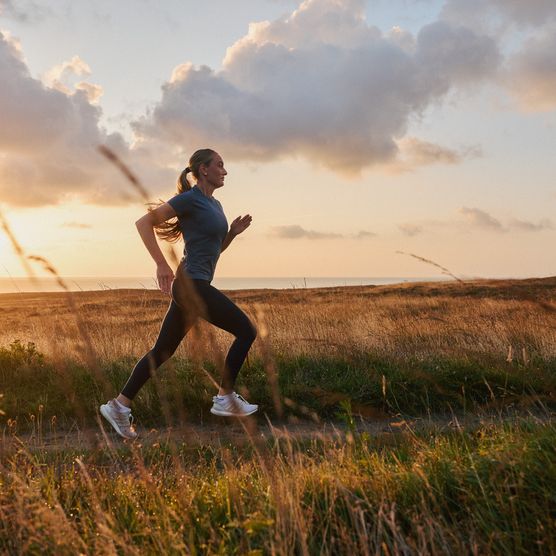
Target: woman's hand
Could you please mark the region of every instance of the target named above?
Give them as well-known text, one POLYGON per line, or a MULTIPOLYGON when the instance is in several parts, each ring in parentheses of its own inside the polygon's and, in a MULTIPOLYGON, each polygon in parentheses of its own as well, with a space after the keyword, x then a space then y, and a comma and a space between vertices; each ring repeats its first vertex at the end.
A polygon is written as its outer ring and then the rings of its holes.
POLYGON ((168 295, 171 293, 171 285, 174 278, 174 274, 170 266, 165 262, 157 265, 157 279, 160 290, 164 293, 168 295))
POLYGON ((230 231, 233 235, 237 235, 243 232, 251 223, 252 219, 251 215, 247 215, 238 217, 231 223, 230 227, 230 231))

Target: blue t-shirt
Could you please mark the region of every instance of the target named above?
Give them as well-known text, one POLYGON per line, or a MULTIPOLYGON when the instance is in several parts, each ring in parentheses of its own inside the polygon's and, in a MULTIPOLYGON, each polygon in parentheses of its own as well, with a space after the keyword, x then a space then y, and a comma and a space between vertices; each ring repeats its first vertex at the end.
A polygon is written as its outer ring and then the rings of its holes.
POLYGON ((216 265, 221 252, 222 244, 228 232, 228 223, 220 203, 216 198, 205 196, 201 190, 196 186, 183 193, 179 194, 168 200, 168 204, 174 209, 178 217, 180 227, 185 243, 184 257, 182 263, 189 276, 194 279, 200 279, 212 281, 216 265))

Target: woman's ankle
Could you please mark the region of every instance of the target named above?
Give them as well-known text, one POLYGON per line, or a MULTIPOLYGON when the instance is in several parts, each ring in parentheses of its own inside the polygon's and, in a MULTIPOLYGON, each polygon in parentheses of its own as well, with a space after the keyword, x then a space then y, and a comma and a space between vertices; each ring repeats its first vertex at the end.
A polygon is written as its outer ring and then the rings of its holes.
POLYGON ((115 399, 118 403, 127 408, 131 407, 131 400, 122 394, 119 394, 115 399))

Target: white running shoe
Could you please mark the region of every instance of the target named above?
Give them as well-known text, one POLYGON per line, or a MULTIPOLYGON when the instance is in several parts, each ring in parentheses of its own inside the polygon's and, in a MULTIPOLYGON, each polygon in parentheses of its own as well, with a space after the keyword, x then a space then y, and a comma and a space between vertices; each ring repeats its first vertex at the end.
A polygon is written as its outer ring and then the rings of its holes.
POLYGON ((138 436, 133 426, 133 418, 130 412, 123 412, 118 409, 113 399, 100 406, 100 412, 104 418, 108 421, 119 435, 127 439, 133 440, 138 436))
POLYGON ((249 403, 240 395, 235 392, 226 396, 213 396, 213 405, 210 411, 212 414, 220 416, 241 417, 250 415, 254 413, 258 410, 258 405, 249 403))

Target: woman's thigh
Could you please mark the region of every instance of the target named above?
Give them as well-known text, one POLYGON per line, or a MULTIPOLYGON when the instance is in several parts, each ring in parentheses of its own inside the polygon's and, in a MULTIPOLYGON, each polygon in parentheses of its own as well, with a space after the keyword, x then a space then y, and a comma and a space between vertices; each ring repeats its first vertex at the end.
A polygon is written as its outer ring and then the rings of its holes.
POLYGON ((255 330, 253 325, 245 313, 225 295, 217 289, 209 284, 201 284, 196 287, 204 306, 203 317, 212 324, 237 336, 250 336, 255 334, 255 330))

